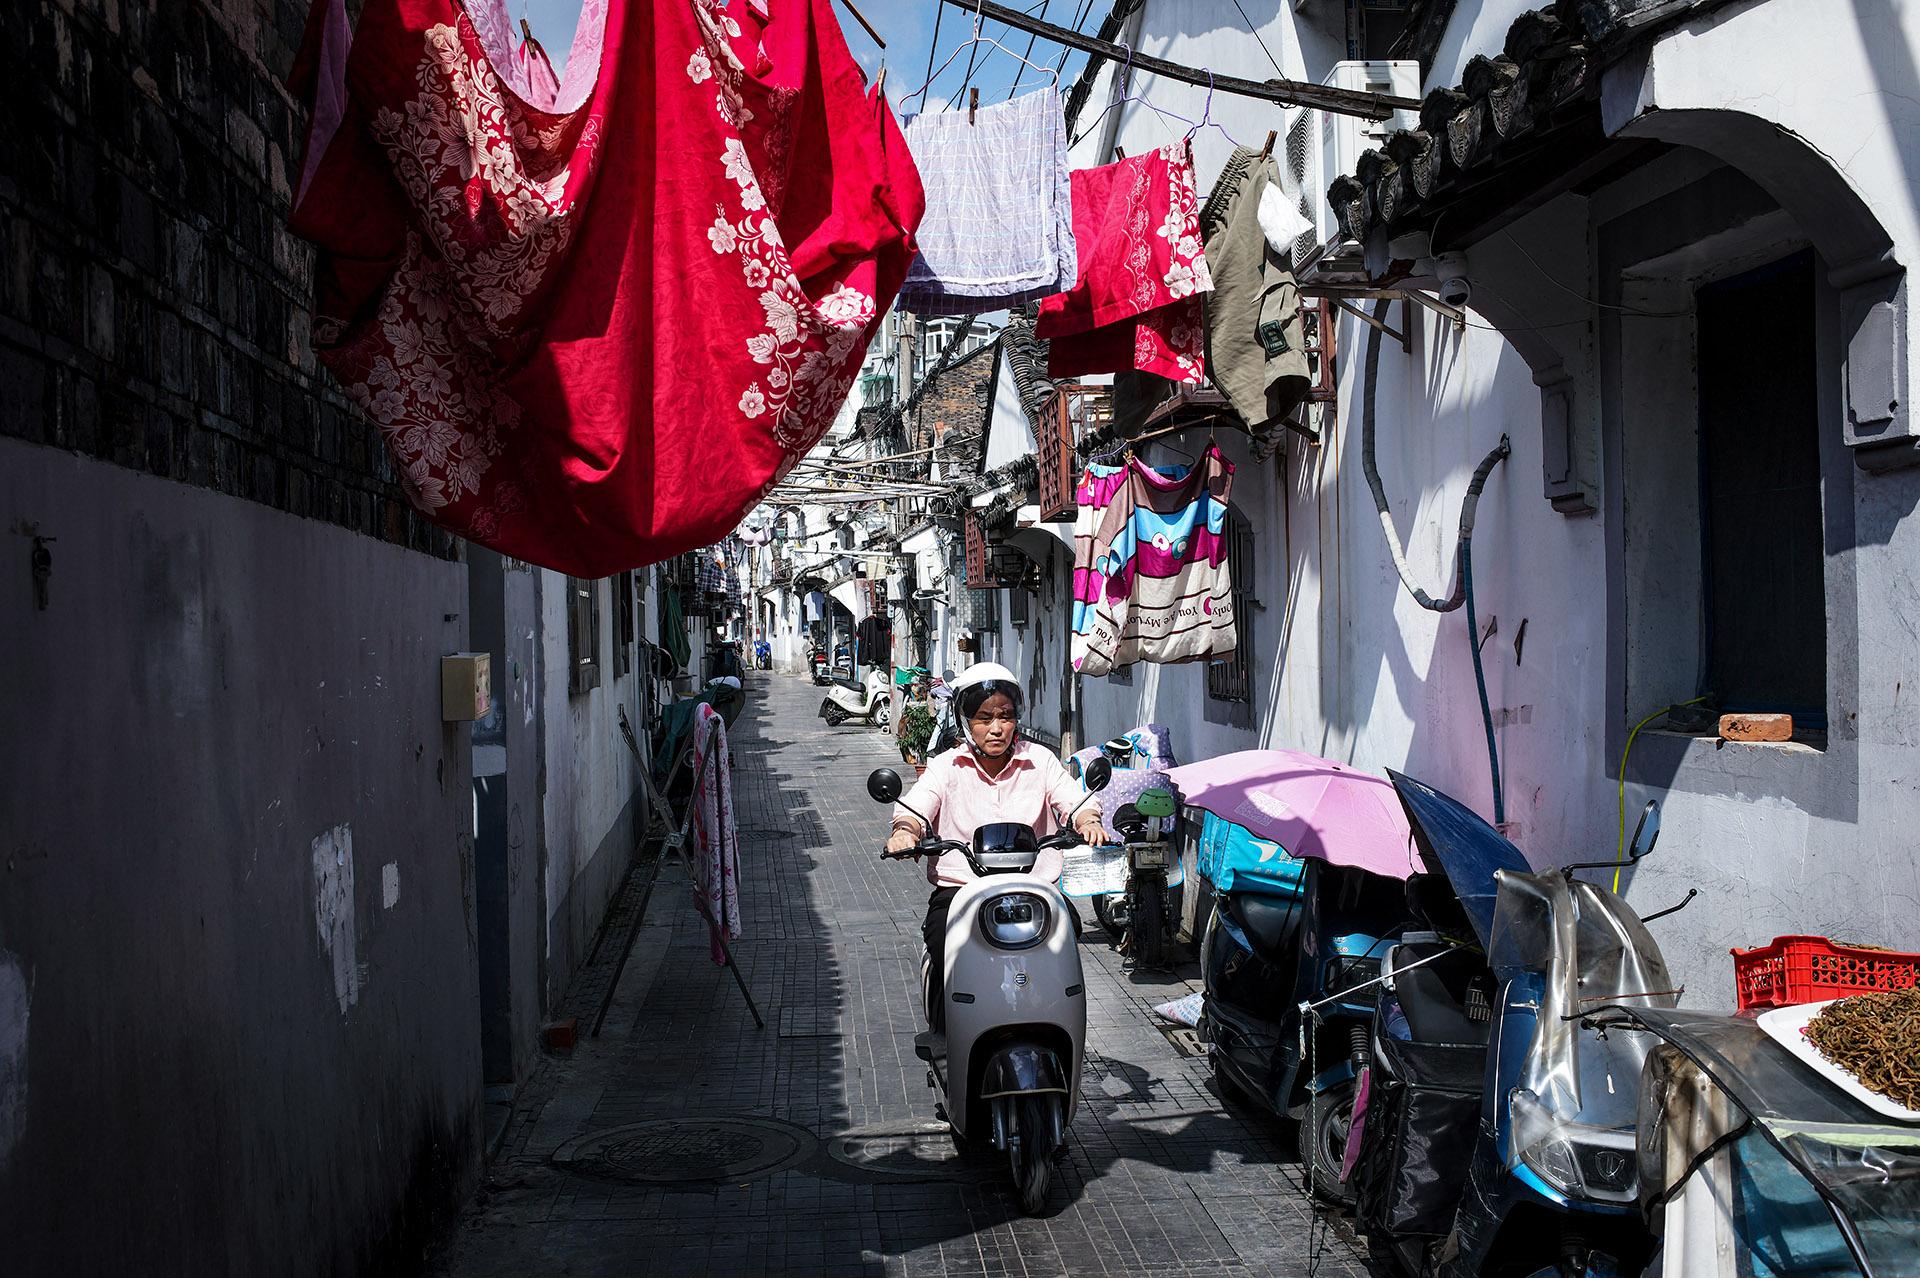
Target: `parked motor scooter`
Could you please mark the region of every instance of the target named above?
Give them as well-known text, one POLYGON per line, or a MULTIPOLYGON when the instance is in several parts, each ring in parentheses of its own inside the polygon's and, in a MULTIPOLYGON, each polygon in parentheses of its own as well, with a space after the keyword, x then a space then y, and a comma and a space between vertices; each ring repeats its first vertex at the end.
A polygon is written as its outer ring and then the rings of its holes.
POLYGON ((885 729, 891 722, 891 682, 883 671, 876 668, 869 671, 862 682, 836 677, 829 682, 827 693, 818 712, 829 726, 837 726, 851 719, 871 723, 885 729))
MULTIPOLYGON (((1167 963, 1172 927, 1178 916, 1178 906, 1170 899, 1169 874, 1180 869, 1171 833, 1179 803, 1170 781, 1148 787, 1117 811, 1110 824, 1123 836, 1127 868, 1126 890, 1117 897, 1095 897, 1096 913, 1102 901, 1113 901, 1126 920, 1126 947, 1139 967, 1161 968, 1167 963)), ((1101 915, 1103 924, 1113 931, 1109 915, 1101 915)))
POLYGON ((754 652, 756 668, 763 670, 771 670, 771 646, 768 640, 761 638, 755 642, 754 652))
POLYGON ((1133 856, 1129 853, 1124 884, 1117 890, 1093 894, 1090 899, 1097 920, 1115 943, 1125 946, 1145 966, 1158 967, 1163 963, 1171 925, 1181 916, 1178 848, 1174 839, 1179 824, 1172 815, 1144 819, 1134 802, 1151 786, 1172 797, 1176 811, 1180 793, 1164 769, 1174 766, 1168 732, 1158 725, 1148 724, 1074 755, 1067 764, 1074 776, 1097 754, 1106 758, 1114 770, 1107 792, 1103 823, 1119 845, 1142 844, 1139 860, 1159 874, 1136 885, 1132 879, 1133 856), (1158 887, 1158 923, 1135 934, 1135 910, 1149 887, 1158 887), (1129 829, 1121 829, 1121 814, 1127 814, 1129 829))
MULTIPOLYGON (((1671 1008, 1677 1000, 1658 946, 1638 916, 1613 891, 1572 877, 1584 864, 1534 874, 1514 845, 1456 800, 1401 774, 1391 774, 1429 875, 1414 879, 1413 904, 1430 931, 1409 934, 1386 958, 1386 988, 1369 1041, 1373 1070, 1354 1171, 1360 1222, 1378 1259, 1408 1275, 1531 1275, 1541 1278, 1600 1278, 1639 1273, 1653 1248, 1637 1202, 1636 1101, 1643 1062, 1654 1042, 1647 1033, 1598 1031, 1581 1013, 1620 999, 1651 1009, 1671 1008)), ((1657 809, 1650 804, 1631 845, 1634 861, 1651 851, 1658 833, 1657 809)))
MULTIPOLYGON (((939 1109, 961 1143, 986 1141, 1006 1153, 1023 1210, 1030 1214, 1042 1208, 1054 1159, 1064 1150, 1067 1127, 1077 1106, 1085 1037, 1086 1001, 1073 908, 1054 883, 1031 873, 1042 849, 1071 847, 1080 841, 1070 829, 1041 840, 1022 823, 997 823, 979 827, 970 843, 928 838, 901 857, 963 853, 977 878, 960 888, 949 909, 944 971, 944 1029, 916 1035, 916 1054, 929 1063, 928 1081, 939 1109)), ((897 803, 902 791, 900 777, 888 768, 871 773, 867 791, 876 802, 897 803)), ((1105 785, 1110 770, 1103 760, 1088 771, 1084 783, 1090 795, 1105 785)), ((927 999, 929 966, 922 957, 922 1000, 927 999)))
POLYGON ((1248 867, 1221 885, 1201 946, 1205 994, 1202 1027, 1218 1085, 1257 1102, 1276 1115, 1298 1120, 1299 1154, 1314 1196, 1344 1206, 1352 1197, 1340 1178, 1361 1068, 1367 1061, 1380 961, 1405 917, 1402 884, 1376 874, 1311 858, 1294 858, 1271 842, 1254 839, 1245 829, 1208 813, 1202 839, 1242 840, 1264 847, 1239 858, 1248 867))

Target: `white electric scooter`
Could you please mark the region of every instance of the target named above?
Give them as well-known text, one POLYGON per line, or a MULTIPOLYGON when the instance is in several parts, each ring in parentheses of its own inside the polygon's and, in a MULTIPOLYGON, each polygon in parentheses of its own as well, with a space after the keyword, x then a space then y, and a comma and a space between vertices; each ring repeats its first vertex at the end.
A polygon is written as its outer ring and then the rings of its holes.
POLYGON ((818 712, 829 726, 837 726, 851 719, 870 722, 883 729, 889 727, 891 716, 891 688, 888 674, 879 668, 870 669, 862 682, 834 676, 827 681, 827 692, 818 712))
MULTIPOLYGON (((960 1143, 987 1140, 1007 1154, 1023 1211, 1032 1214, 1042 1209, 1054 1158, 1064 1151, 1066 1128, 1077 1106, 1086 1027, 1086 995, 1077 944, 1075 909, 1055 884, 1031 873, 1042 849, 1075 846, 1081 840, 1070 830, 1040 840, 1026 824, 1000 823, 979 827, 970 843, 929 838, 895 858, 962 852, 978 877, 959 889, 949 908, 945 954, 945 1028, 916 1035, 916 1053, 929 1064, 928 1082, 960 1143)), ((901 793, 901 778, 889 768, 871 773, 867 791, 876 802, 896 803, 901 793)), ((1088 766, 1083 782, 1091 797, 1108 783, 1111 765, 1101 758, 1088 766)), ((928 961, 922 956, 922 996, 928 998, 928 961)))

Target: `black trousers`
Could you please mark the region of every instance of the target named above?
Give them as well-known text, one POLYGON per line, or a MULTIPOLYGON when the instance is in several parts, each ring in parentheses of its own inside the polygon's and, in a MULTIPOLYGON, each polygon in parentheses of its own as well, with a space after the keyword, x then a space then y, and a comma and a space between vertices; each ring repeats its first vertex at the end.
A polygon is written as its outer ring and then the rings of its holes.
POLYGON ((929 960, 927 991, 927 1011, 929 1027, 937 1031, 944 1030, 944 960, 949 910, 959 888, 951 886, 937 886, 931 893, 923 926, 923 940, 929 960))

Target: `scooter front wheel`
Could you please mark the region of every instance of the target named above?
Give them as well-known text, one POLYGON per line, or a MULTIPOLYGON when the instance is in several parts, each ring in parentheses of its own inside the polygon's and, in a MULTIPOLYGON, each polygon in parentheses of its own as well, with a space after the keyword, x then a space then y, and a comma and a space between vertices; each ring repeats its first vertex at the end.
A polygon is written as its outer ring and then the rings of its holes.
POLYGON ((1010 1167, 1023 1214, 1035 1215, 1043 1208, 1050 1179, 1054 1150, 1053 1127, 1049 1106, 1055 1102, 1050 1095, 1023 1095, 1016 1100, 1015 1111, 1017 1140, 1009 1149, 1010 1167))

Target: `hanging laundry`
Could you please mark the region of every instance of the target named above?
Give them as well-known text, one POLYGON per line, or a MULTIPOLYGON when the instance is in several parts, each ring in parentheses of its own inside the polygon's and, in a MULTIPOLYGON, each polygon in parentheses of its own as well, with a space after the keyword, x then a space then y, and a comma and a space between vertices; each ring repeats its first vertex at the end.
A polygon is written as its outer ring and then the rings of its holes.
POLYGON ((659 630, 660 647, 669 654, 674 663, 675 673, 689 669, 691 646, 680 591, 674 583, 662 580, 661 587, 663 599, 659 630))
POLYGON ((857 623, 855 629, 856 647, 856 661, 859 665, 892 667, 892 640, 890 623, 882 616, 875 614, 857 623))
POLYGON ((1047 369, 1056 378, 1141 369, 1179 382, 1199 383, 1204 377, 1204 295, 1214 287, 1199 233, 1198 204, 1189 149, 1183 142, 1071 175, 1074 231, 1081 265, 1073 290, 1041 302, 1034 335, 1051 341, 1047 369))
POLYGON ((697 904, 709 927, 711 959, 717 967, 726 964, 725 942, 742 937, 739 895, 739 849, 731 783, 733 770, 724 718, 710 705, 700 705, 695 713, 693 756, 695 787, 692 797, 698 860, 697 904))
POLYGON ((525 99, 530 102, 551 102, 558 96, 560 88, 559 79, 543 46, 534 36, 525 18, 520 23, 523 38, 515 47, 515 64, 527 88, 525 99))
POLYGON ((319 247, 314 348, 381 430, 410 500, 442 526, 508 554, 581 576, 601 576, 717 540, 817 441, 844 402, 871 334, 905 276, 923 200, 910 157, 881 95, 867 93, 827 0, 723 5, 720 0, 586 0, 563 83, 542 98, 515 52, 502 0, 370 0, 350 33, 342 0, 319 0, 296 79, 316 108, 291 225, 319 247))
POLYGON ((1019 98, 971 111, 952 110, 918 115, 905 122, 904 134, 926 192, 927 214, 916 233, 920 252, 910 267, 901 295, 901 308, 922 315, 968 314, 1015 307, 1071 288, 1077 274, 1065 124, 1059 91, 1051 86, 1019 98))
POLYGON ((1259 435, 1279 426, 1292 415, 1311 388, 1311 375, 1305 352, 1300 293, 1284 252, 1271 243, 1262 222, 1263 201, 1280 190, 1280 172, 1274 159, 1248 148, 1236 148, 1198 217, 1214 285, 1207 316, 1207 362, 1209 375, 1253 434, 1259 435))
POLYGON ((1154 469, 1131 457, 1122 467, 1091 465, 1077 487, 1072 658, 1076 672, 1094 678, 1142 660, 1165 664, 1202 660, 1235 649, 1236 635, 1232 585, 1224 533, 1234 468, 1217 448, 1209 447, 1196 465, 1154 469))

